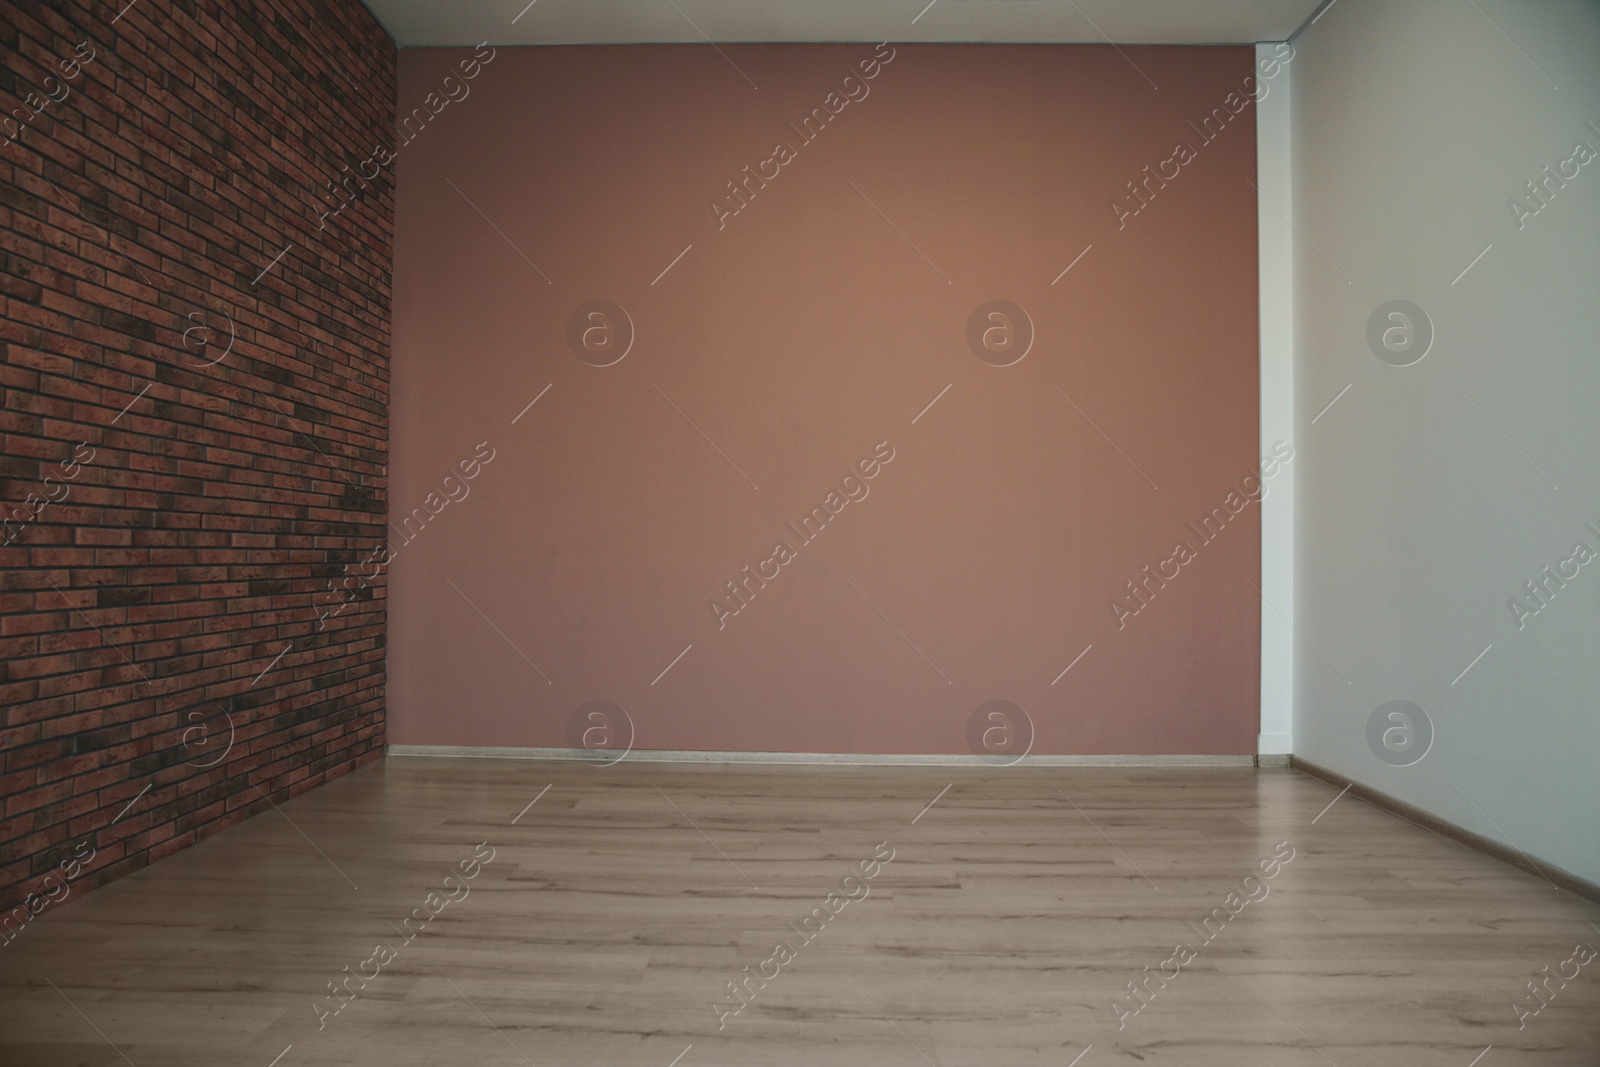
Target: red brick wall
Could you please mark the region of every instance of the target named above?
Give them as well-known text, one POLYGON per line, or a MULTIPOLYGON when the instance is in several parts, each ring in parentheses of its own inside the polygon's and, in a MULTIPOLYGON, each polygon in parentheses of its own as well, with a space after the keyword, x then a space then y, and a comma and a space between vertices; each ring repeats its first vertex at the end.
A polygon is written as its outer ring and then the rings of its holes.
POLYGON ((347 185, 357 197, 341 212, 327 187, 392 137, 396 48, 358 0, 118 0, 0 1, 0 232, 0 526, 0 901, 6 941, 35 913, 164 856, 381 755, 384 738, 384 590, 381 561, 362 565, 386 538, 392 201, 389 172, 347 185))

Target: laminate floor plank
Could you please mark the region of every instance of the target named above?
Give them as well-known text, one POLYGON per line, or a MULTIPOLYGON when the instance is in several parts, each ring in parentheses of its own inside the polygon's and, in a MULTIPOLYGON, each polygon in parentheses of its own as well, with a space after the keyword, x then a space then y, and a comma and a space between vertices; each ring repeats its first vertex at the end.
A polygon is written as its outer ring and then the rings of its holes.
POLYGON ((563 764, 395 758, 353 773, 36 919, 0 951, 0 1064, 242 1065, 445 1064, 636 1067, 867 1067, 1177 1067, 1595 1067, 1600 1064, 1600 959, 1549 985, 1544 1008, 1520 1029, 1513 1003, 1535 1004, 1525 982, 1564 965, 1579 943, 1600 947, 1600 907, 1356 800, 1296 771, 1237 768, 914 768, 563 764), (1169 962, 1180 943, 1193 953, 1180 968, 1169 962), (773 973, 780 941, 794 956, 773 973), (1276 859, 1273 878, 1244 881, 1276 859))

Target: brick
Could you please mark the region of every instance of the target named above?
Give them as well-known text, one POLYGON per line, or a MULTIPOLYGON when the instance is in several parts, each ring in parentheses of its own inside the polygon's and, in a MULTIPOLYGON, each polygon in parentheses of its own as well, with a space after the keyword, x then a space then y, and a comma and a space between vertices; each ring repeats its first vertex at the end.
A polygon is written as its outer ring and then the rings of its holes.
MULTIPOLYGON (((0 161, 0 391, 0 500, 17 507, 50 476, 68 489, 0 548, 0 908, 17 903, 71 844, 94 834, 100 853, 73 895, 127 874, 267 808, 250 782, 261 782, 280 801, 382 756, 385 577, 370 582, 329 627, 317 629, 329 582, 385 539, 392 193, 375 187, 321 236, 305 221, 318 184, 361 147, 390 138, 396 49, 359 0, 296 0, 286 17, 271 0, 240 0, 220 19, 183 0, 141 0, 97 46, 66 101, 41 115, 0 161), (183 736, 192 710, 228 709, 236 724, 235 746, 224 766, 205 771, 184 763, 183 736), (224 363, 203 368, 184 343, 192 312, 232 315, 238 340, 224 363), (282 416, 315 428, 319 445, 360 488, 352 489, 282 416), (251 685, 256 673, 291 642, 290 665, 251 685), (69 480, 58 474, 80 444, 96 450, 69 480), (297 246, 258 287, 254 276, 291 240, 297 246), (304 105, 314 99, 329 121, 312 122, 304 105), (330 74, 330 58, 354 76, 330 74), (293 32, 318 40, 309 51, 293 32)), ((28 83, 106 20, 99 0, 12 4, 0 29, 1 72, 28 83)))

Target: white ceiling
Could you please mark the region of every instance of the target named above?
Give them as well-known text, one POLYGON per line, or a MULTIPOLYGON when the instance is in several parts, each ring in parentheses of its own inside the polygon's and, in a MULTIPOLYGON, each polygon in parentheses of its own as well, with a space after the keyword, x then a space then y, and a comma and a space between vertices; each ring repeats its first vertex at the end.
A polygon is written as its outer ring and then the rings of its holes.
POLYGON ((364 0, 401 47, 490 44, 499 45, 674 42, 894 41, 1177 44, 1248 43, 1285 40, 1314 13, 1324 0, 934 0, 930 7, 927 0, 533 0, 364 0))

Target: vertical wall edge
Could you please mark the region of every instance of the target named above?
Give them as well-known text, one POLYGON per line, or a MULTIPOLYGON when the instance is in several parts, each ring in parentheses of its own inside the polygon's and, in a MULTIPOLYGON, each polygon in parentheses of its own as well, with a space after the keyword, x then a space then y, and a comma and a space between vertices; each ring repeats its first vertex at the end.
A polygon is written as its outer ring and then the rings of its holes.
MULTIPOLYGON (((1290 61, 1269 81, 1258 81, 1264 91, 1256 105, 1260 328, 1259 430, 1261 455, 1268 456, 1279 442, 1296 445, 1293 349, 1293 254, 1291 148, 1291 100, 1294 67, 1290 61)), ((1296 464, 1292 460, 1281 467, 1261 503, 1261 571, 1260 720, 1258 755, 1292 753, 1295 651, 1294 514, 1296 464)), ((1267 59, 1281 62, 1283 44, 1257 44, 1258 73, 1267 59)))

